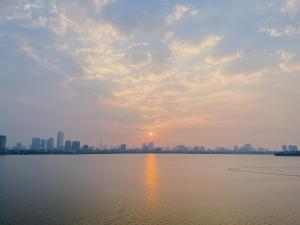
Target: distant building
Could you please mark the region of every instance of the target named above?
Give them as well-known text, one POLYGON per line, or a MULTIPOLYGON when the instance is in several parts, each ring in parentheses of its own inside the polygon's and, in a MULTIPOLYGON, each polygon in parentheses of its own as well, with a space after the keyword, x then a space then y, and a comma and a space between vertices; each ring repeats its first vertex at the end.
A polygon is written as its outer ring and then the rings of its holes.
POLYGON ((72 142, 69 140, 68 139, 65 143, 65 149, 64 147, 65 151, 72 151, 72 142))
POLYGON ((145 143, 143 143, 142 146, 142 151, 148 151, 148 145, 145 143))
POLYGON ((205 150, 206 149, 202 146, 195 146, 191 148, 192 151, 197 152, 204 152, 205 150))
POLYGON ((239 148, 238 145, 234 145, 233 150, 237 152, 238 150, 239 152, 239 148))
POLYGON ((176 151, 181 151, 179 152, 187 151, 188 151, 188 150, 187 146, 183 145, 177 145, 176 147, 176 151))
POLYGON ((3 135, 1 135, 0 138, 0 151, 3 152, 6 150, 6 141, 7 137, 3 135))
POLYGON ((207 149, 203 146, 200 146, 200 151, 205 152, 206 150, 207 149))
POLYGON ((149 142, 148 145, 148 151, 153 151, 155 149, 155 145, 154 142, 149 142))
POLYGON ((41 150, 45 151, 46 149, 46 140, 45 139, 41 139, 41 150))
POLYGON ((54 149, 54 138, 49 138, 47 141, 46 146, 46 150, 49 151, 53 151, 54 149))
POLYGON ((222 147, 217 147, 213 150, 216 152, 221 152, 219 153, 223 152, 226 152, 228 150, 226 148, 222 147))
POLYGON ((126 152, 127 149, 126 144, 121 144, 119 149, 121 153, 122 152, 126 152))
POLYGON ((241 147, 239 150, 241 151, 248 152, 252 151, 253 149, 250 143, 248 143, 242 146, 241 147))
POLYGON ((36 137, 32 139, 32 143, 31 146, 32 150, 41 150, 41 142, 40 138, 36 137))
POLYGON ((72 144, 72 151, 76 152, 81 150, 80 141, 73 141, 72 144))
POLYGON ((23 148, 21 141, 20 143, 19 141, 16 145, 16 149, 18 150, 22 150, 23 148))
POLYGON ((192 151, 198 152, 199 150, 200 152, 200 147, 198 146, 194 146, 192 149, 192 151))
POLYGON ((288 145, 288 151, 298 151, 298 147, 293 145, 288 145))
POLYGON ((245 150, 249 152, 250 151, 252 151, 252 147, 250 143, 246 143, 248 144, 245 144, 245 150))
POLYGON ((287 145, 282 145, 282 151, 287 151, 288 150, 287 145))
POLYGON ((162 152, 162 148, 158 147, 157 147, 153 150, 156 152, 162 152))
POLYGON ((88 152, 89 148, 89 146, 87 145, 83 145, 82 150, 84 152, 88 152))
POLYGON ((64 145, 63 147, 64 139, 64 132, 62 131, 58 131, 57 136, 57 150, 63 150, 63 149, 64 145))

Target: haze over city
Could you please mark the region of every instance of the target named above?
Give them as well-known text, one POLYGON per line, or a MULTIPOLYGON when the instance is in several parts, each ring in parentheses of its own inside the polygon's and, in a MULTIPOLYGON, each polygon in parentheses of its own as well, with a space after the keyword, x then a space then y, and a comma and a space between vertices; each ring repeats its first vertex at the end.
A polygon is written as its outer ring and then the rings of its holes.
POLYGON ((106 144, 118 145, 125 142, 128 146, 140 146, 144 142, 154 141, 158 146, 174 146, 178 144, 213 146, 232 146, 236 144, 251 143, 256 146, 280 148, 282 144, 299 144, 300 122, 300 47, 299 0, 251 1, 172 1, 92 0, 78 1, 34 0, 30 1, 2 0, 0 5, 0 134, 7 135, 8 145, 13 146, 19 141, 29 146, 32 137, 54 137, 58 130, 64 130, 68 137, 97 147, 101 141, 106 144))

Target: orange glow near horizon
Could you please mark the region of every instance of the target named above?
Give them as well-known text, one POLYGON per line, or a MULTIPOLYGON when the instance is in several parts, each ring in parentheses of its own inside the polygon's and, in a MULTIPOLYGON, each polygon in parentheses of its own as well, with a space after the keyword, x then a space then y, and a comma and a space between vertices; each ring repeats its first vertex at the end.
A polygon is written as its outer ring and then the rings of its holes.
POLYGON ((156 203, 157 201, 157 180, 156 161, 156 156, 153 154, 148 154, 146 160, 145 181, 146 189, 146 204, 150 206, 156 203))

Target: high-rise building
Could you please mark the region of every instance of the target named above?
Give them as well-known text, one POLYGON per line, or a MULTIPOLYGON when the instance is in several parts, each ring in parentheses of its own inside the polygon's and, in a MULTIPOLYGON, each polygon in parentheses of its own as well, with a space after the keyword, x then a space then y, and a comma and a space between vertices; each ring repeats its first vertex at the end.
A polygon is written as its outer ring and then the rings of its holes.
POLYGON ((22 150, 23 148, 21 141, 20 143, 19 141, 16 145, 16 149, 18 150, 22 150))
POLYGON ((32 139, 32 143, 31 146, 32 150, 41 150, 41 142, 40 138, 36 137, 32 139))
POLYGON ((287 145, 282 145, 282 151, 287 151, 287 145))
POLYGON ((65 151, 72 151, 72 142, 69 140, 68 139, 65 143, 65 149, 64 147, 65 151))
POLYGON ((196 152, 200 151, 200 147, 199 146, 195 146, 191 149, 196 152))
POLYGON ((121 153, 122 152, 126 152, 127 146, 126 148, 126 144, 121 144, 119 149, 121 153))
POLYGON ((187 146, 183 145, 177 145, 176 147, 176 151, 178 151, 183 152, 188 150, 187 146))
POLYGON ((298 147, 293 145, 288 145, 288 151, 298 151, 298 147))
POLYGON ((235 152, 239 151, 239 149, 238 145, 234 145, 233 149, 235 152))
POLYGON ((245 144, 245 147, 246 151, 252 151, 252 147, 250 143, 246 143, 248 144, 245 144))
POLYGON ((145 143, 143 143, 142 146, 142 151, 145 151, 143 152, 148 151, 148 145, 145 143))
POLYGON ((51 151, 54 150, 54 138, 49 138, 47 141, 46 145, 46 149, 47 151, 51 151))
POLYGON ((57 136, 57 150, 63 150, 63 149, 64 145, 63 147, 64 139, 64 132, 62 131, 58 131, 57 136))
POLYGON ((73 141, 72 144, 72 151, 77 152, 81 150, 80 141, 73 141))
POLYGON ((84 152, 88 152, 89 148, 89 146, 87 145, 83 145, 82 150, 84 152))
POLYGON ((41 150, 45 151, 46 149, 46 140, 45 139, 41 139, 41 150))
POLYGON ((0 151, 3 152, 6 150, 6 141, 7 137, 3 135, 1 135, 0 138, 0 151))
POLYGON ((149 142, 148 145, 148 151, 153 151, 155 148, 154 142, 149 142))

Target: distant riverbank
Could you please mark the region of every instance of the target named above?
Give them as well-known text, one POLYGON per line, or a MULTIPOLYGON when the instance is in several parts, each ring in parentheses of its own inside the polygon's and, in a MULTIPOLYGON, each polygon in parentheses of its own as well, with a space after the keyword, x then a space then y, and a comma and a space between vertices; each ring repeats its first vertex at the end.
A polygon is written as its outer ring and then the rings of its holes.
POLYGON ((81 151, 77 152, 59 151, 47 151, 25 150, 7 150, 6 152, 2 152, 1 155, 72 155, 93 154, 229 154, 250 155, 271 155, 275 153, 272 151, 260 151, 262 152, 254 151, 249 152, 235 151, 197 151, 144 151, 137 151, 131 150, 123 152, 118 150, 110 150, 88 151, 84 151, 86 152, 81 151))

